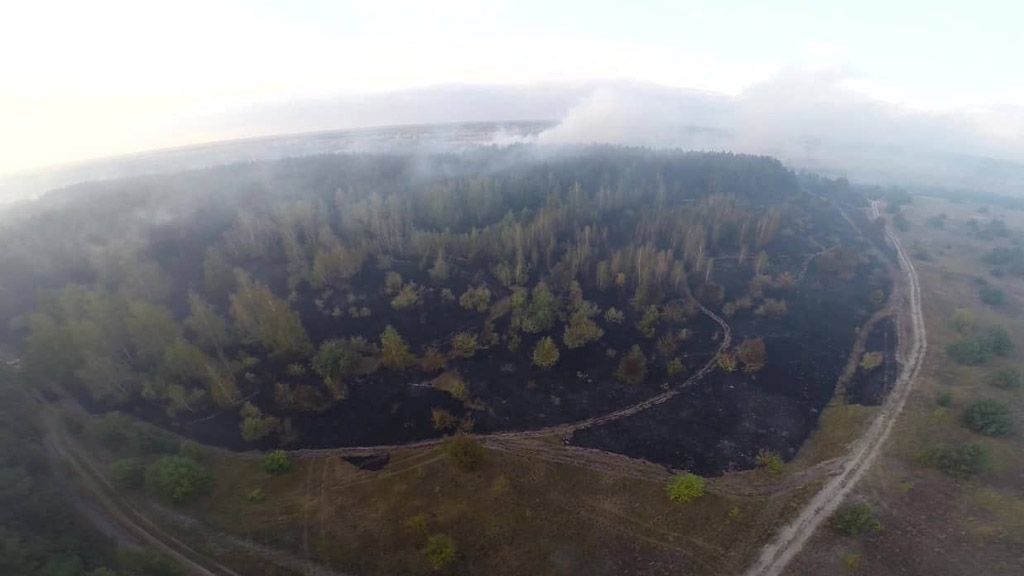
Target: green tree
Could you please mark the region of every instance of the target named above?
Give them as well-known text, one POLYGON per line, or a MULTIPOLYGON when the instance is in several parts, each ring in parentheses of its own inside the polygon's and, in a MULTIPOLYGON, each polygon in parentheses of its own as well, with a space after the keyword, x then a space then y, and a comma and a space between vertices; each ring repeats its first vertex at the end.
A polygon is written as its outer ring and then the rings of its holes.
POLYGON ((996 400, 986 399, 977 401, 968 406, 963 416, 964 423, 969 429, 987 436, 1006 436, 1013 430, 1013 419, 1010 407, 1006 402, 996 400))
POLYGON ((660 315, 657 306, 652 305, 645 308, 643 315, 636 325, 637 328, 645 338, 652 339, 655 337, 657 326, 660 319, 660 315))
POLYGON ((212 475, 202 466, 196 462, 184 456, 172 455, 162 457, 147 468, 145 474, 144 482, 146 489, 150 494, 176 504, 181 504, 190 502, 209 491, 212 483, 212 475))
POLYGON ((313 368, 325 381, 339 383, 346 377, 355 373, 361 361, 361 355, 351 345, 348 341, 340 339, 331 339, 322 343, 312 361, 313 368))
POLYGON ((991 455, 987 447, 979 444, 968 444, 953 447, 947 446, 934 449, 926 453, 925 460, 929 462, 945 473, 955 478, 966 479, 991 469, 991 455))
POLYGON ((558 362, 560 354, 557 346, 551 337, 544 337, 538 342, 533 351, 532 356, 533 364, 538 367, 546 369, 554 366, 558 362))
POLYGON ((481 313, 487 312, 492 296, 490 290, 484 285, 479 287, 469 287, 459 298, 459 303, 461 307, 467 310, 472 310, 481 313))
POLYGON ((415 363, 416 359, 410 352, 408 346, 395 328, 388 324, 380 336, 381 348, 381 360, 384 366, 393 370, 404 370, 415 363))
POLYGON ((666 491, 670 500, 676 503, 687 503, 704 495, 705 489, 705 479, 693 473, 686 472, 678 474, 672 477, 667 486, 666 491))
POLYGON ((459 358, 470 358, 476 353, 478 345, 477 336, 474 334, 466 332, 459 332, 454 335, 452 342, 452 355, 459 358))
POLYGON ((252 279, 241 270, 236 274, 237 290, 230 298, 230 310, 237 330, 244 341, 259 344, 274 356, 289 357, 302 356, 308 354, 311 348, 309 339, 297 313, 292 310, 286 301, 279 298, 265 285, 252 279))
POLYGON ((522 327, 524 331, 533 334, 544 332, 548 330, 553 326, 558 314, 558 302, 545 283, 539 282, 534 288, 526 308, 525 316, 522 321, 522 327))
POLYGON ((585 301, 574 310, 564 330, 563 341, 569 349, 577 349, 591 342, 599 340, 604 334, 604 330, 591 319, 597 312, 596 308, 585 301))
POLYGON ((420 305, 421 301, 420 291, 415 283, 410 283, 401 288, 396 295, 391 301, 392 308, 398 311, 402 311, 410 309, 420 305))
POLYGON ((215 310, 213 306, 201 296, 195 293, 189 293, 189 307, 190 311, 184 322, 185 326, 197 344, 206 349, 220 351, 232 344, 232 337, 226 320, 215 310))
POLYGON ((163 357, 165 350, 182 337, 180 330, 169 311, 145 302, 132 300, 128 302, 128 315, 125 319, 125 326, 131 346, 133 359, 140 366, 146 368, 155 368, 163 357))
POLYGON ((625 319, 624 313, 613 307, 609 307, 606 311, 604 315, 605 320, 610 323, 615 324, 621 324, 625 319))

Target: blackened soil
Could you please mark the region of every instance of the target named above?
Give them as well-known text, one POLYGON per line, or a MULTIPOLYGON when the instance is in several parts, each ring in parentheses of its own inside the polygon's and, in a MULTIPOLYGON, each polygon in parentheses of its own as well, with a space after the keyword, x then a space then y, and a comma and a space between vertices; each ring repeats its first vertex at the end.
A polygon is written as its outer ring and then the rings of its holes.
POLYGON ((896 327, 894 319, 890 317, 878 322, 873 328, 866 342, 866 352, 876 351, 883 353, 883 364, 869 372, 859 367, 852 379, 847 385, 846 391, 847 399, 850 403, 871 406, 881 405, 895 382, 898 375, 899 365, 895 357, 897 341, 896 327))
POLYGON ((362 470, 373 471, 379 471, 386 467, 390 460, 390 454, 385 451, 380 453, 362 456, 349 456, 343 457, 344 460, 362 470))
MULTIPOLYGON (((882 259, 888 255, 873 250, 873 256, 861 264, 853 277, 844 280, 811 267, 801 286, 767 297, 785 298, 790 311, 782 318, 770 319, 745 310, 729 320, 737 344, 745 338, 764 337, 767 359, 764 369, 754 374, 713 372, 709 377, 664 404, 628 418, 575 433, 571 442, 576 445, 613 451, 705 475, 717 475, 729 470, 753 467, 756 454, 761 448, 773 449, 789 460, 816 426, 820 412, 830 400, 854 342, 857 328, 869 318, 874 308, 869 296, 876 290, 890 291, 882 259)), ((831 227, 832 238, 848 245, 860 245, 866 254, 870 249, 867 239, 854 237, 849 225, 831 227)), ((869 341, 869 350, 883 346, 886 330, 892 331, 892 324, 879 323, 879 334, 869 341)), ((736 285, 727 266, 717 270, 715 280, 726 285, 736 285)), ((891 374, 895 367, 887 365, 878 375, 891 374)))

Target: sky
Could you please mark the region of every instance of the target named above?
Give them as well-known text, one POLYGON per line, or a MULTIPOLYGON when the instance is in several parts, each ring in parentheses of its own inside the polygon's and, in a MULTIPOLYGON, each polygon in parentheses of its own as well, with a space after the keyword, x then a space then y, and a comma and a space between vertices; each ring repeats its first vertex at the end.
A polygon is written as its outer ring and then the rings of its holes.
MULTIPOLYGON (((839 2, 756 1, 664 2, 430 0, 425 2, 381 0, 355 2, 186 0, 172 2, 36 0, 0 4, 0 174, 86 159, 227 138, 259 135, 260 128, 203 121, 248 108, 310 99, 371 98, 376 94, 441 85, 528 85, 603 80, 632 80, 740 97, 796 72, 827 73, 845 90, 903 109, 959 116, 987 135, 1019 143, 1024 124, 1012 121, 1024 106, 1024 74, 1020 74, 1020 22, 1024 21, 1024 2, 873 1, 839 2)), ((808 88, 797 82, 789 90, 808 88)))

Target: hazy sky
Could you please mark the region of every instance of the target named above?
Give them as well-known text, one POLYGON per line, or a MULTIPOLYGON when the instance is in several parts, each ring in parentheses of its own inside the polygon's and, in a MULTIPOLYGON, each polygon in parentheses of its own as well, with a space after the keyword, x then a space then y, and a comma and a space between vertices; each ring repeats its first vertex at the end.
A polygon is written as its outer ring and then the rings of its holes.
MULTIPOLYGON (((918 109, 979 113, 1024 105, 1024 76, 1021 71, 1023 5, 1020 1, 928 2, 857 0, 836 8, 837 2, 758 1, 660 2, 430 0, 423 2, 364 0, 355 2, 178 0, 174 2, 35 0, 5 3, 0 11, 0 173, 93 157, 250 134, 195 130, 196 118, 211 117, 259 103, 370 93, 448 83, 520 84, 603 79, 631 79, 733 94, 791 70, 834 70, 843 75, 842 85, 879 99, 918 109)), ((1018 130, 995 122, 987 130, 1018 130)))

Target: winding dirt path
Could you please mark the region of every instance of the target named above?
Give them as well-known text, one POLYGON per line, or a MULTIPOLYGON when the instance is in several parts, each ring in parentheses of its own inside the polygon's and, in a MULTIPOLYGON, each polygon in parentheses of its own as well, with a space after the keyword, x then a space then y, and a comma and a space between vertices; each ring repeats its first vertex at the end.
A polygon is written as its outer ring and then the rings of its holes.
MULTIPOLYGON (((575 432, 595 426, 602 425, 629 417, 666 402, 703 378, 717 367, 718 357, 731 345, 732 337, 731 328, 721 317, 699 302, 694 300, 699 310, 719 325, 722 333, 722 339, 713 356, 696 372, 686 380, 661 393, 615 411, 577 421, 529 430, 471 435, 490 444, 504 440, 517 440, 550 436, 560 436, 566 440, 575 432)), ((443 437, 401 444, 290 450, 290 453, 298 457, 309 457, 329 455, 355 455, 408 448, 427 447, 438 445, 443 442, 443 437)))
MULTIPOLYGON (((802 548, 820 524, 833 513, 876 459, 889 436, 896 420, 905 405, 926 353, 927 345, 926 330, 921 309, 919 281, 914 266, 896 234, 886 225, 885 236, 896 250, 900 265, 906 275, 903 313, 908 320, 908 339, 901 373, 880 412, 862 437, 854 444, 842 465, 841 473, 829 480, 793 520, 779 531, 774 540, 765 546, 756 562, 746 571, 746 576, 780 576, 789 562, 802 548)), ((874 217, 879 217, 878 201, 872 201, 871 208, 874 217)))

